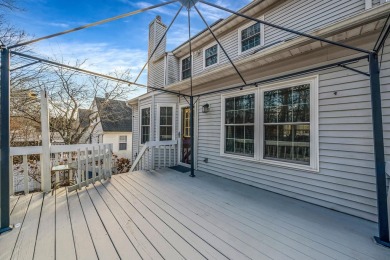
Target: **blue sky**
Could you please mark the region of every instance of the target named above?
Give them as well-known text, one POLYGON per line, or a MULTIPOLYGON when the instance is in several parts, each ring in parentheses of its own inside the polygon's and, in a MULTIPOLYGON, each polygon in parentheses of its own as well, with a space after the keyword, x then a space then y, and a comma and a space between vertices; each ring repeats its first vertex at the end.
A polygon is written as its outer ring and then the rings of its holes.
MULTIPOLYGON (((71 63, 78 59, 87 60, 84 68, 104 73, 108 73, 116 69, 130 69, 134 78, 147 60, 147 45, 148 25, 156 15, 160 15, 163 21, 168 25, 180 7, 179 3, 168 5, 157 9, 95 27, 50 39, 33 45, 34 51, 41 56, 62 59, 67 63, 71 63)), ((158 0, 132 1, 128 0, 43 0, 19 0, 19 5, 23 10, 12 13, 7 18, 17 27, 36 37, 58 32, 142 8, 166 1, 158 0)), ((187 13, 184 8, 167 36, 167 51, 175 48, 188 38, 187 13)), ((209 23, 228 16, 228 13, 198 3, 199 8, 209 23)), ((252 0, 208 0, 212 2, 236 10, 248 4, 252 0)), ((204 24, 193 9, 192 15, 192 35, 205 28, 204 24)), ((146 83, 146 73, 140 80, 140 83, 146 83)), ((138 90, 134 95, 140 95, 144 90, 138 90)))

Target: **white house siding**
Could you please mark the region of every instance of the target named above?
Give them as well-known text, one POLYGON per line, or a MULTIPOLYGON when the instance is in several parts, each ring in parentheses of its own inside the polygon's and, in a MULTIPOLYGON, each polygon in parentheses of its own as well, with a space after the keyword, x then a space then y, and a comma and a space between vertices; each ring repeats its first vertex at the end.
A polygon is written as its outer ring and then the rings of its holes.
MULTIPOLYGON (((166 94, 160 93, 155 96, 154 116, 155 115, 153 122, 154 122, 154 140, 159 140, 158 132, 157 128, 159 127, 157 124, 159 115, 158 112, 158 106, 171 105, 175 106, 174 112, 175 114, 173 135, 176 140, 178 137, 177 132, 178 134, 178 97, 171 94, 166 94)), ((160 160, 160 166, 164 165, 163 164, 164 153, 162 149, 161 150, 155 149, 154 154, 154 164, 157 168, 160 160)), ((176 157, 175 151, 172 148, 170 152, 166 148, 165 155, 166 161, 166 165, 173 165, 176 157), (169 160, 170 157, 170 162, 169 160)))
POLYGON ((107 133, 106 131, 103 136, 103 143, 106 143, 113 144, 113 153, 118 156, 118 157, 131 159, 132 153, 132 133, 126 132, 113 132, 107 133), (127 150, 119 150, 119 137, 122 136, 127 136, 127 150))
MULTIPOLYGON (((309 32, 320 28, 349 17, 365 10, 365 0, 340 0, 336 1, 332 0, 312 1, 308 0, 301 0, 299 1, 288 1, 265 14, 265 20, 272 23, 292 29, 304 32, 309 32)), ((266 45, 287 38, 293 37, 294 35, 271 27, 265 26, 265 41, 266 45)))
MULTIPOLYGON (((308 172, 242 160, 228 158, 220 156, 221 112, 221 94, 202 97, 200 106, 206 103, 210 103, 211 111, 207 114, 199 113, 198 169, 204 171, 312 203, 371 220, 376 222, 376 192, 374 162, 370 94, 369 81, 367 77, 348 70, 340 69, 334 69, 319 73, 319 158, 320 172, 308 172), (203 162, 208 157, 208 163, 203 162)), ((388 160, 390 160, 390 45, 384 51, 381 76, 382 88, 386 154, 388 160)), ((366 60, 351 66, 367 72, 368 68, 366 60)))
MULTIPOLYGON (((338 1, 330 0, 317 1, 305 0, 291 0, 279 5, 265 13, 259 15, 258 19, 263 15, 266 21, 292 29, 304 32, 309 32, 355 15, 365 10, 365 0, 342 0, 338 1)), ((238 27, 225 34, 218 37, 219 40, 231 59, 234 61, 242 59, 252 54, 263 46, 259 46, 239 55, 238 50, 238 27)), ((264 26, 264 47, 272 44, 296 36, 294 35, 268 26, 264 26)), ((200 48, 200 55, 196 54, 198 50, 195 50, 193 58, 193 75, 198 75, 206 71, 217 67, 212 67, 206 70, 203 69, 203 48, 200 48)), ((219 49, 219 64, 224 64, 229 63, 228 59, 221 49, 219 49)), ((176 69, 169 67, 169 70, 176 69)), ((246 25, 242 24, 239 28, 246 25)), ((248 20, 248 24, 252 22, 248 20)))
POLYGON ((132 161, 134 161, 136 157, 136 155, 139 151, 139 142, 140 144, 139 129, 140 125, 139 124, 139 109, 138 105, 135 105, 131 106, 133 113, 132 112, 133 117, 132 128, 132 161))
POLYGON ((179 60, 173 54, 169 53, 167 55, 167 66, 169 69, 170 70, 166 70, 166 81, 167 85, 171 84, 178 81, 179 79, 179 60))
MULTIPOLYGON (((154 87, 163 87, 165 84, 164 76, 165 62, 164 58, 160 58, 164 56, 166 47, 166 36, 163 40, 154 54, 151 60, 148 64, 148 85, 154 87)), ((150 56, 162 37, 166 29, 165 25, 163 25, 157 18, 149 25, 149 40, 148 53, 148 57, 150 56)))

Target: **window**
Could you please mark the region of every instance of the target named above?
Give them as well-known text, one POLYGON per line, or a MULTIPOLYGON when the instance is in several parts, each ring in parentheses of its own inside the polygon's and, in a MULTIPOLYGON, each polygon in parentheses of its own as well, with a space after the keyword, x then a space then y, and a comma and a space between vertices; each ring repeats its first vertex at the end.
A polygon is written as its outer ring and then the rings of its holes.
POLYGON ((162 106, 160 107, 159 108, 159 140, 162 141, 173 140, 173 107, 171 106, 162 106))
POLYGON ((225 153, 237 154, 254 157, 254 127, 255 105, 255 94, 248 94, 248 95, 226 98, 225 101, 225 153))
POLYGON ((277 160, 309 165, 310 163, 310 84, 304 84, 291 87, 268 91, 264 91, 264 146, 264 159, 277 160))
POLYGON ((280 166, 312 171, 318 171, 319 158, 318 123, 318 76, 312 76, 305 78, 263 86, 255 89, 222 95, 221 145, 220 150, 221 155, 280 166))
POLYGON ((119 136, 119 150, 127 150, 127 137, 126 135, 124 136, 119 136))
POLYGON ((213 65, 218 63, 218 45, 216 44, 210 47, 205 49, 204 54, 204 58, 205 62, 204 66, 205 68, 213 65))
MULTIPOLYGON (((238 30, 239 50, 238 49, 239 54, 240 54, 253 48, 257 46, 264 45, 264 27, 262 24, 258 23, 254 23, 254 24, 244 26, 238 30)), ((264 20, 264 16, 259 19, 264 20)))
POLYGON ((184 109, 183 110, 184 115, 183 122, 183 137, 190 137, 190 109, 188 108, 184 109))
POLYGON ((150 107, 145 108, 141 109, 141 144, 143 144, 149 141, 150 139, 150 107))
POLYGON ((192 70, 191 66, 192 64, 191 60, 191 56, 188 56, 188 57, 181 60, 181 79, 184 80, 190 77, 191 77, 192 70))

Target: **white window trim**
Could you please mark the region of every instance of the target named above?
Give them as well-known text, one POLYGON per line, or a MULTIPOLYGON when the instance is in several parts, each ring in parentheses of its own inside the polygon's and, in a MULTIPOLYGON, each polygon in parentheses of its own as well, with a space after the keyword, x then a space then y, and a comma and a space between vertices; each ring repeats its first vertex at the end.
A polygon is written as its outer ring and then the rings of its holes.
POLYGON ((220 147, 220 155, 232 158, 247 160, 252 161, 258 161, 259 157, 258 145, 256 143, 256 138, 259 134, 259 119, 257 115, 259 114, 258 97, 258 92, 255 88, 250 90, 237 92, 237 91, 226 94, 221 94, 221 124, 220 147), (255 94, 255 109, 254 132, 254 155, 253 157, 242 155, 227 153, 225 153, 225 141, 226 137, 225 124, 225 101, 227 98, 239 96, 248 95, 249 94, 255 94))
MULTIPOLYGON (((179 66, 180 70, 180 81, 184 80, 182 78, 182 61, 190 56, 191 55, 187 55, 183 57, 180 60, 179 66)), ((193 69, 194 65, 193 67, 194 61, 194 56, 192 53, 191 58, 191 76, 195 75, 192 73, 194 73, 193 69)), ((189 79, 190 78, 186 78, 185 80, 189 79)))
MULTIPOLYGON (((254 21, 247 23, 239 28, 238 31, 238 55, 240 55, 250 52, 248 51, 253 51, 253 50, 262 46, 264 46, 265 43, 264 24, 260 24, 260 45, 253 48, 247 50, 243 52, 241 51, 242 49, 241 32, 254 24, 258 23, 254 21)), ((264 14, 257 19, 264 21, 264 14)))
POLYGON ((176 121, 176 104, 166 103, 158 103, 157 106, 157 113, 156 117, 157 117, 156 127, 157 137, 157 141, 160 141, 160 111, 161 107, 172 107, 172 140, 176 140, 176 133, 175 129, 176 121))
POLYGON ((281 167, 297 169, 310 172, 319 172, 319 128, 318 93, 319 79, 318 75, 313 76, 275 83, 259 86, 259 88, 245 91, 237 91, 221 95, 221 127, 220 150, 220 155, 226 157, 232 158, 245 161, 249 161, 281 167), (264 140, 263 119, 263 96, 265 91, 295 86, 298 84, 310 84, 310 165, 304 165, 267 159, 263 159, 263 144, 264 140), (255 93, 255 122, 254 157, 250 157, 242 155, 238 155, 225 153, 225 100, 226 98, 245 95, 251 93, 255 93))
POLYGON ((216 42, 214 42, 208 45, 203 48, 203 70, 209 69, 218 65, 220 61, 220 47, 218 43, 216 42), (215 45, 217 45, 217 61, 216 63, 209 66, 206 66, 206 50, 214 46, 215 45))
POLYGON ((139 124, 139 145, 141 146, 145 145, 142 142, 142 110, 146 108, 150 108, 150 123, 149 128, 150 126, 149 135, 150 135, 149 142, 151 138, 151 132, 153 124, 152 118, 152 114, 153 112, 151 106, 152 105, 142 105, 144 106, 140 106, 139 113, 139 118, 138 116, 139 124))
POLYGON ((118 138, 118 151, 127 151, 128 149, 128 136, 126 135, 119 135, 118 138), (126 145, 126 149, 124 150, 120 150, 120 144, 122 144, 125 143, 126 145), (121 137, 126 137, 126 142, 121 142, 121 137))

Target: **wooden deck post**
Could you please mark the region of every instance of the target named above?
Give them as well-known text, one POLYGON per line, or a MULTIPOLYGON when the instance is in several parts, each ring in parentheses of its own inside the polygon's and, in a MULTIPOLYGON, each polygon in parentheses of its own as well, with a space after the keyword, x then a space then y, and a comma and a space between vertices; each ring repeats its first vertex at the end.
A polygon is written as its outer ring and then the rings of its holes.
POLYGON ((50 165, 51 167, 50 154, 50 146, 51 148, 50 139, 49 117, 48 106, 48 96, 45 90, 41 92, 41 125, 42 147, 42 152, 40 160, 41 160, 41 190, 44 192, 49 192, 51 189, 51 172, 50 165))

